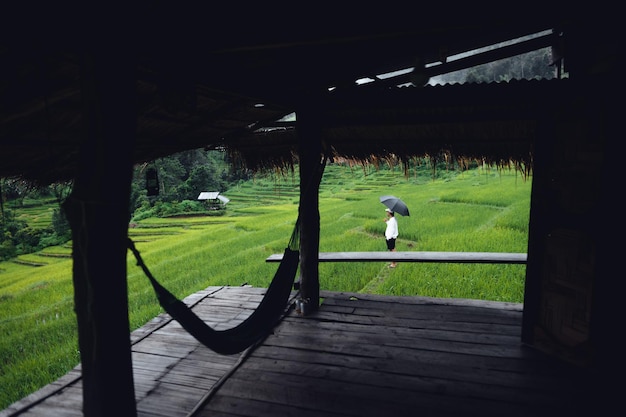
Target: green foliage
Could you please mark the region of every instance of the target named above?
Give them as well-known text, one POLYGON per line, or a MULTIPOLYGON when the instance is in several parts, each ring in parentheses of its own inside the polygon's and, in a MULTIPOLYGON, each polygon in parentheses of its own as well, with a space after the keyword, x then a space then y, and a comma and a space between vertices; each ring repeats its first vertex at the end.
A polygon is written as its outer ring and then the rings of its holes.
POLYGON ((15 236, 15 240, 18 241, 22 248, 22 252, 27 253, 32 252, 38 248, 41 238, 45 231, 39 229, 35 229, 30 227, 26 227, 21 229, 17 232, 15 236))
POLYGON ((19 233, 19 231, 27 227, 26 221, 21 220, 17 220, 14 215, 13 211, 4 209, 2 219, 0 223, 0 260, 9 259, 17 255, 18 249, 16 244, 17 240, 15 236, 19 233))
POLYGON ((166 202, 157 201, 152 207, 145 205, 137 209, 134 216, 131 221, 135 222, 152 217, 167 217, 176 215, 193 214, 206 214, 206 209, 201 202, 197 201, 184 200, 180 202, 176 201, 166 202))
POLYGON ((4 260, 12 258, 17 255, 17 249, 11 238, 10 234, 5 234, 4 239, 0 243, 0 260, 4 260))
POLYGON ((59 243, 65 242, 71 239, 71 229, 68 221, 64 213, 59 208, 54 208, 52 215, 52 227, 56 236, 58 236, 59 243))
POLYGON ((13 258, 19 255, 35 252, 47 247, 65 243, 71 239, 71 230, 67 221, 59 207, 50 208, 57 202, 47 202, 40 200, 36 202, 32 202, 30 208, 20 208, 13 210, 5 209, 0 226, 0 260, 5 260, 13 258), (17 212, 21 213, 18 219, 15 214, 17 212))
MULTIPOLYGON (((166 203, 189 200, 195 200, 202 191, 213 191, 222 192, 235 185, 241 180, 249 179, 250 174, 244 171, 237 172, 230 165, 226 153, 219 151, 207 151, 200 149, 195 149, 161 158, 144 165, 137 166, 134 173, 134 177, 131 187, 131 201, 130 208, 132 217, 145 218, 147 206, 151 206, 159 202, 166 203), (157 170, 159 185, 159 195, 154 197, 147 196, 146 189, 146 171, 149 166, 157 170), (145 213, 135 213, 139 209, 145 213)), ((166 215, 172 215, 169 211, 166 215)))

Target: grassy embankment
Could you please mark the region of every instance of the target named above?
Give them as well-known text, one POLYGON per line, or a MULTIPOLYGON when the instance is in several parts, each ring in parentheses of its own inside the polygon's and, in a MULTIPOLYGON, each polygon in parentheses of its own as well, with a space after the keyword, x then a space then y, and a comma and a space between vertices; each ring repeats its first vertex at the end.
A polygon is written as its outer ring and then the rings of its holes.
MULTIPOLYGON (((398 216, 400 232, 397 250, 526 252, 531 182, 523 180, 513 172, 474 170, 446 180, 433 180, 426 175, 407 178, 397 171, 365 172, 342 167, 328 167, 320 191, 321 251, 384 251, 384 206, 377 200, 380 195, 393 194, 402 198, 411 209, 411 217, 398 216)), ((244 184, 224 193, 231 199, 225 216, 141 220, 129 233, 153 275, 173 293, 182 297, 212 285, 240 285, 267 286, 277 267, 264 261, 269 254, 282 252, 289 239, 297 214, 298 190, 296 179, 282 178, 274 181, 262 180, 244 184)), ((71 278, 70 245, 49 248, 39 253, 21 256, 13 262, 0 262, 0 410, 64 374, 79 362, 71 278)), ((390 271, 384 263, 324 263, 319 265, 321 286, 326 290, 458 298, 473 298, 522 303, 525 267, 520 265, 404 264, 390 271)), ((131 329, 139 327, 161 312, 148 281, 129 253, 128 262, 129 306, 131 329)))

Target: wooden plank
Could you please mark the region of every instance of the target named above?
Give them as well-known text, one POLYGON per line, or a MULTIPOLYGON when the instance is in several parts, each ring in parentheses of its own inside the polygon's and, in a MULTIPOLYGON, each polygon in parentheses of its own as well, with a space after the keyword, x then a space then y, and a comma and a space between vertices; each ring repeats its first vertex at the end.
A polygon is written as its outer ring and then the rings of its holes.
POLYGON ((382 303, 354 301, 350 304, 332 303, 333 300, 325 299, 323 304, 330 309, 324 311, 369 317, 401 318, 422 320, 427 319, 442 320, 448 323, 454 322, 463 323, 481 323, 519 325, 522 319, 522 312, 506 310, 499 311, 487 308, 473 308, 468 306, 448 305, 437 306, 431 305, 398 305, 382 303), (346 311, 346 307, 352 307, 351 311, 346 311))
MULTIPOLYGON (((238 415, 246 415, 257 416, 256 410, 248 410, 240 409, 239 399, 268 402, 277 405, 282 404, 294 409, 310 409, 314 406, 321 416, 344 416, 365 417, 426 415, 447 416, 467 415, 469 410, 480 410, 476 415, 494 416, 498 415, 528 417, 536 408, 549 409, 551 404, 535 404, 523 401, 498 401, 498 397, 486 398, 474 398, 468 395, 457 394, 454 389, 437 382, 423 382, 421 390, 412 385, 402 388, 385 386, 376 373, 370 373, 375 379, 363 379, 363 374, 347 372, 346 377, 347 382, 293 374, 273 374, 258 372, 246 369, 245 373, 239 372, 226 381, 215 398, 208 405, 209 410, 218 400, 230 397, 230 401, 237 405, 238 415), (443 393, 448 400, 442 401, 443 393)), ((551 409, 553 414, 560 409, 551 409)), ((419 377, 412 380, 419 382, 419 377)))
POLYGON ((137 407, 138 415, 142 416, 147 414, 150 415, 168 417, 186 417, 202 397, 206 391, 206 387, 197 388, 186 385, 182 386, 175 384, 161 382, 148 397, 138 402, 137 407))
POLYGON ((291 333, 302 334, 307 332, 322 331, 330 333, 335 332, 351 332, 358 331, 362 334, 372 333, 378 336, 385 335, 395 338, 409 338, 432 339, 444 341, 484 344, 520 346, 519 323, 516 334, 504 334, 500 329, 513 326, 498 326, 482 327, 487 331, 479 332, 465 329, 469 326, 465 323, 459 323, 454 326, 450 325, 447 329, 423 327, 421 320, 413 322, 405 319, 401 321, 393 320, 386 320, 382 323, 374 324, 370 323, 362 324, 355 322, 328 322, 329 315, 324 315, 322 321, 304 320, 293 319, 299 323, 293 327, 285 325, 276 328, 273 334, 287 335, 291 333))
MULTIPOLYGON (((479 333, 484 333, 505 335, 519 337, 520 333, 519 324, 499 323, 474 323, 466 321, 446 322, 442 319, 431 314, 426 318, 418 317, 414 318, 392 317, 386 319, 387 326, 397 327, 405 327, 425 329, 433 329, 479 333)), ((323 321, 333 321, 337 326, 342 323, 347 326, 373 326, 376 320, 377 316, 365 316, 354 314, 347 314, 342 312, 334 313, 324 305, 320 312, 315 315, 316 320, 320 320, 319 327, 326 327, 323 321)))
MULTIPOLYGON (((525 264, 527 261, 527 253, 519 253, 483 252, 448 252, 426 251, 408 251, 384 252, 367 251, 365 252, 319 252, 319 262, 419 262, 442 263, 483 263, 506 264, 525 264)), ((284 254, 272 254, 266 260, 266 262, 280 262, 284 254)))
MULTIPOLYGON (((384 359, 392 355, 400 357, 416 357, 433 354, 439 357, 454 355, 463 356, 464 361, 480 361, 486 356, 493 362, 512 360, 529 357, 529 353, 521 345, 501 344, 480 344, 468 338, 467 342, 460 341, 442 340, 412 337, 408 331, 399 336, 396 328, 383 333, 384 326, 379 326, 380 332, 376 333, 337 330, 333 331, 319 331, 307 333, 295 331, 289 332, 283 329, 263 342, 267 345, 274 345, 286 347, 315 349, 318 344, 329 350, 336 349, 335 353, 354 355, 366 357, 378 357, 384 359)), ((415 334, 420 335, 416 330, 415 334)))
MULTIPOLYGON (((379 367, 367 369, 362 366, 351 368, 327 364, 318 364, 314 373, 310 368, 302 367, 302 362, 279 359, 268 359, 257 358, 246 364, 245 370, 237 376, 252 381, 268 381, 278 385, 285 379, 289 379, 292 386, 296 380, 311 386, 334 384, 339 387, 344 385, 355 385, 373 386, 391 390, 408 391, 414 394, 435 394, 445 392, 453 398, 467 397, 489 401, 504 401, 512 403, 527 403, 548 405, 559 390, 535 390, 536 386, 526 376, 520 375, 508 378, 519 383, 513 383, 497 378, 493 380, 486 378, 487 372, 481 378, 468 381, 450 378, 444 373, 434 374, 427 377, 417 374, 390 372, 379 367)), ((372 390, 360 390, 365 394, 362 398, 368 397, 372 390)), ((384 393, 373 392, 376 396, 384 393)))
POLYGON ((321 294, 326 304, 330 301, 334 303, 344 303, 349 306, 353 301, 364 300, 371 301, 379 304, 384 303, 394 306, 420 304, 420 305, 443 306, 457 305, 458 306, 470 306, 494 309, 498 311, 508 310, 521 312, 525 309, 523 303, 517 303, 485 300, 473 299, 451 298, 443 298, 419 296, 397 296, 350 292, 334 292, 321 290, 321 294))
MULTIPOLYGON (((278 346, 263 345, 254 351, 254 358, 248 365, 256 364, 261 359, 272 361, 275 365, 274 371, 286 373, 285 365, 294 362, 300 363, 299 368, 310 374, 319 374, 327 366, 347 369, 383 372, 395 375, 403 375, 427 378, 449 379, 471 383, 489 384, 515 388, 543 390, 561 392, 564 385, 564 377, 554 372, 550 373, 548 364, 546 372, 531 374, 528 369, 521 367, 519 371, 513 372, 507 372, 498 367, 483 366, 479 363, 472 364, 467 361, 456 361, 452 363, 431 363, 428 356, 419 361, 409 358, 400 356, 383 359, 375 357, 363 357, 332 353, 324 350, 309 350, 305 351, 278 346)), ((491 365, 487 361, 484 365, 491 365)))

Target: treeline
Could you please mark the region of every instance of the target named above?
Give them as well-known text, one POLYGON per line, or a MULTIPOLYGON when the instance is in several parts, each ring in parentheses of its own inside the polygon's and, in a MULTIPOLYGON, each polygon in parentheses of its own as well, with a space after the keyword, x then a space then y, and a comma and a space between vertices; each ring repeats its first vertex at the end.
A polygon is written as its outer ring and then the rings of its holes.
MULTIPOLYGON (((174 214, 206 211, 204 204, 196 199, 202 191, 224 192, 241 181, 251 178, 251 172, 244 170, 234 170, 233 165, 225 152, 197 149, 168 156, 134 168, 134 175, 131 187, 130 216, 129 221, 155 216, 160 217, 174 214), (149 195, 146 182, 146 175, 149 170, 156 172, 158 194, 149 195)), ((46 247, 67 243, 71 238, 71 230, 62 210, 61 204, 71 191, 72 182, 40 186, 24 180, 0 178, 0 260, 10 259, 19 255, 38 251, 46 247), (52 217, 45 227, 37 227, 18 217, 15 213, 32 207, 52 208, 52 217)))

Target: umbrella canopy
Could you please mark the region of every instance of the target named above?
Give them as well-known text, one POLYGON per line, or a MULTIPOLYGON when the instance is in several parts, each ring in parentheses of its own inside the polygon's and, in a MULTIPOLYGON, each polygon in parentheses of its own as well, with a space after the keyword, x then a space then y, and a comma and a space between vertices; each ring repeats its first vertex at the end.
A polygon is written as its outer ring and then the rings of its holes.
POLYGON ((409 210, 407 206, 400 198, 390 195, 380 196, 380 202, 384 204, 388 208, 394 212, 396 212, 404 216, 409 216, 409 210))

